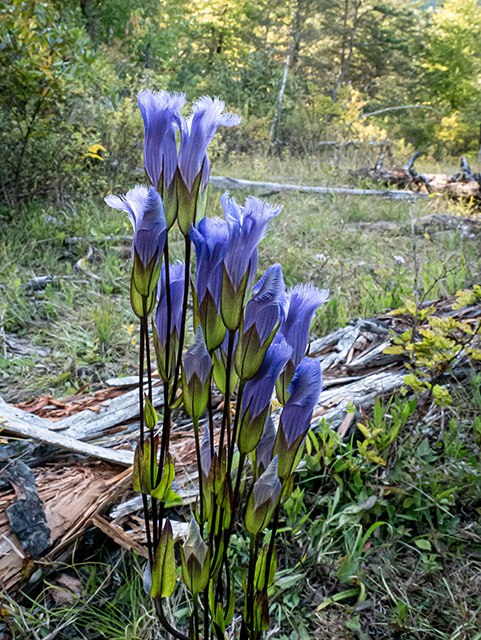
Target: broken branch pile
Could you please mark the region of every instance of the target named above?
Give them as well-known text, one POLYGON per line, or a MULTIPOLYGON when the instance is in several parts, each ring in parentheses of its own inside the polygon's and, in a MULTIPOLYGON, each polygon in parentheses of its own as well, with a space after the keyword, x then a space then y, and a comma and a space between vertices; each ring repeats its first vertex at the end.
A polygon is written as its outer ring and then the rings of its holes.
POLYGON ((444 194, 456 198, 472 198, 477 201, 481 201, 481 174, 473 173, 465 157, 461 157, 461 172, 450 176, 446 174, 420 174, 414 170, 414 163, 421 153, 416 152, 403 167, 395 167, 391 169, 383 169, 384 153, 374 168, 353 170, 349 172, 352 176, 364 178, 368 177, 375 182, 379 182, 386 186, 395 186, 401 189, 409 189, 418 195, 423 194, 444 194))

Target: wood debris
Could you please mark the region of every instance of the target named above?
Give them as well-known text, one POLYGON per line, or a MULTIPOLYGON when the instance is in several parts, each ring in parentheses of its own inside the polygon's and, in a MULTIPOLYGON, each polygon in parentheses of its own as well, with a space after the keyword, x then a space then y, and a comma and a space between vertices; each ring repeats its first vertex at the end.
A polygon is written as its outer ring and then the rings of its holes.
MULTIPOLYGON (((0 446, 0 466, 8 468, 19 454, 34 468, 36 490, 43 505, 46 525, 50 531, 50 546, 37 563, 50 563, 67 558, 75 540, 88 527, 96 526, 123 547, 134 550, 142 556, 146 556, 142 498, 132 490, 131 466, 139 429, 138 378, 130 377, 122 388, 120 380, 111 380, 115 386, 90 394, 80 394, 58 401, 49 395, 15 407, 0 400, 0 421, 2 425, 2 442, 0 446), (22 451, 18 435, 44 443, 22 451)), ((344 327, 310 344, 309 355, 320 360, 323 371, 324 388, 313 416, 313 427, 323 418, 346 439, 356 423, 355 416, 348 408, 354 405, 359 414, 371 411, 377 397, 387 397, 402 387, 406 373, 403 354, 384 354, 393 337, 413 326, 410 314, 388 315, 376 318, 355 320, 344 327)), ((171 450, 176 467, 176 492, 183 497, 185 506, 191 504, 197 496, 194 434, 191 419, 179 411, 174 416, 171 439, 171 450)), ((20 586, 27 554, 10 527, 6 510, 16 502, 16 496, 9 483, 0 484, 0 574, 7 589, 20 586)), ((453 312, 454 298, 423 303, 435 306, 438 315, 474 320, 481 315, 481 305, 472 305, 453 312)), ((219 395, 214 402, 214 436, 218 438, 222 408, 219 395)), ((161 386, 154 386, 154 406, 161 405, 163 397, 161 386)), ((185 535, 187 522, 177 522, 175 526, 176 535, 185 535)), ((280 409, 275 409, 274 418, 278 418, 280 409)))
POLYGON ((453 175, 441 174, 420 174, 414 170, 414 162, 421 155, 417 151, 403 167, 394 167, 390 169, 383 169, 383 157, 374 168, 353 170, 349 172, 354 177, 369 178, 386 186, 396 186, 400 189, 409 189, 418 195, 445 194, 450 197, 467 199, 472 198, 477 201, 481 201, 481 174, 472 172, 465 157, 461 157, 461 172, 453 175))

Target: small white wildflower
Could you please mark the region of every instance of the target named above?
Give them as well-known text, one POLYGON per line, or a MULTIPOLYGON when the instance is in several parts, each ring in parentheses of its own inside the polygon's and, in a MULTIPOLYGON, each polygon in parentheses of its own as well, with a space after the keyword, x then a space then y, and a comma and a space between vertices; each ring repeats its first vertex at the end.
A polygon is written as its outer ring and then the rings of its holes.
POLYGON ((472 238, 476 237, 475 236, 475 235, 476 234, 472 233, 467 237, 472 238))
POLYGON ((329 259, 329 256, 325 255, 321 253, 322 254, 316 254, 316 258, 321 261, 329 259))
POLYGON ((401 264, 405 263, 405 259, 401 256, 399 256, 393 255, 394 260, 399 264, 401 264))
POLYGON ((364 261, 360 261, 358 264, 359 267, 363 267, 365 264, 365 262, 364 261))

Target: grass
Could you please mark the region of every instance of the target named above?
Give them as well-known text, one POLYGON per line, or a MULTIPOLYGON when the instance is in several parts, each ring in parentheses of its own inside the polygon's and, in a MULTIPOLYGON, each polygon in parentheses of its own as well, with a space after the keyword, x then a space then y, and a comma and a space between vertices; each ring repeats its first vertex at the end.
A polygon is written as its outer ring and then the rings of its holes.
MULTIPOLYGON (((289 640, 322 637, 328 640, 382 638, 422 640, 479 640, 481 575, 481 401, 479 377, 472 376, 471 385, 455 390, 453 405, 428 424, 420 411, 413 413, 383 455, 385 467, 362 458, 355 443, 341 443, 326 426, 321 426, 320 457, 309 456, 286 508, 278 547, 279 575, 271 609, 272 639, 289 640), (372 526, 382 523, 363 540, 372 526)), ((99 198, 57 206, 32 203, 18 211, 0 210, 0 282, 4 287, 0 304, 0 318, 8 340, 0 346, 0 393, 11 402, 42 394, 67 395, 84 385, 96 389, 110 376, 136 373, 138 328, 129 303, 130 245, 128 241, 103 242, 105 235, 124 236, 132 232, 124 216, 108 208, 99 198), (69 276, 38 292, 25 292, 20 286, 36 276, 69 276), (22 339, 23 351, 7 342, 11 336, 22 339), (70 237, 82 238, 75 244, 65 242, 70 237)), ((363 197, 343 197, 281 192, 262 196, 285 205, 258 253, 260 272, 276 260, 282 264, 287 285, 306 280, 331 290, 330 301, 318 315, 313 331, 316 336, 324 334, 359 316, 368 317, 400 305, 404 298, 413 296, 415 267, 419 266, 418 287, 422 298, 432 299, 480 281, 479 235, 477 231, 428 229, 412 238, 408 203, 363 197)), ((13 638, 83 638, 127 638, 134 640, 161 637, 154 625, 151 608, 142 591, 140 566, 133 557, 109 549, 76 558, 57 572, 76 577, 81 587, 68 605, 55 604, 50 586, 1 603, 13 638)), ((338 185, 344 181, 320 158, 309 160, 274 158, 235 158, 228 166, 218 164, 213 173, 255 179, 338 185)), ((415 220, 434 213, 471 214, 466 206, 441 199, 420 200, 410 206, 415 220)), ((233 577, 240 585, 247 542, 238 536, 232 555, 233 577)), ((182 590, 177 591, 173 615, 180 623, 186 619, 182 590)), ((209 191, 208 215, 220 214, 219 192, 209 191)), ((181 236, 171 246, 172 259, 180 257, 181 236)), ((387 406, 382 429, 393 428, 387 406)), ((240 203, 247 194, 240 192, 235 195, 240 203)))

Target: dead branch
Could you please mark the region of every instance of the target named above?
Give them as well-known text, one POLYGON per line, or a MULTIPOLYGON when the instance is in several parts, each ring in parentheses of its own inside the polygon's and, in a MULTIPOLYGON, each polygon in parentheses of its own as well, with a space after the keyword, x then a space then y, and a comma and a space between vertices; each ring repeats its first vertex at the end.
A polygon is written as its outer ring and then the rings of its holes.
POLYGON ((224 189, 248 189, 259 188, 271 192, 289 191, 313 193, 323 195, 329 195, 358 196, 377 196, 389 199, 398 199, 396 200, 408 199, 427 198, 428 194, 410 191, 380 190, 348 188, 320 187, 316 187, 268 182, 259 182, 220 176, 210 176, 210 183, 213 187, 224 189))

